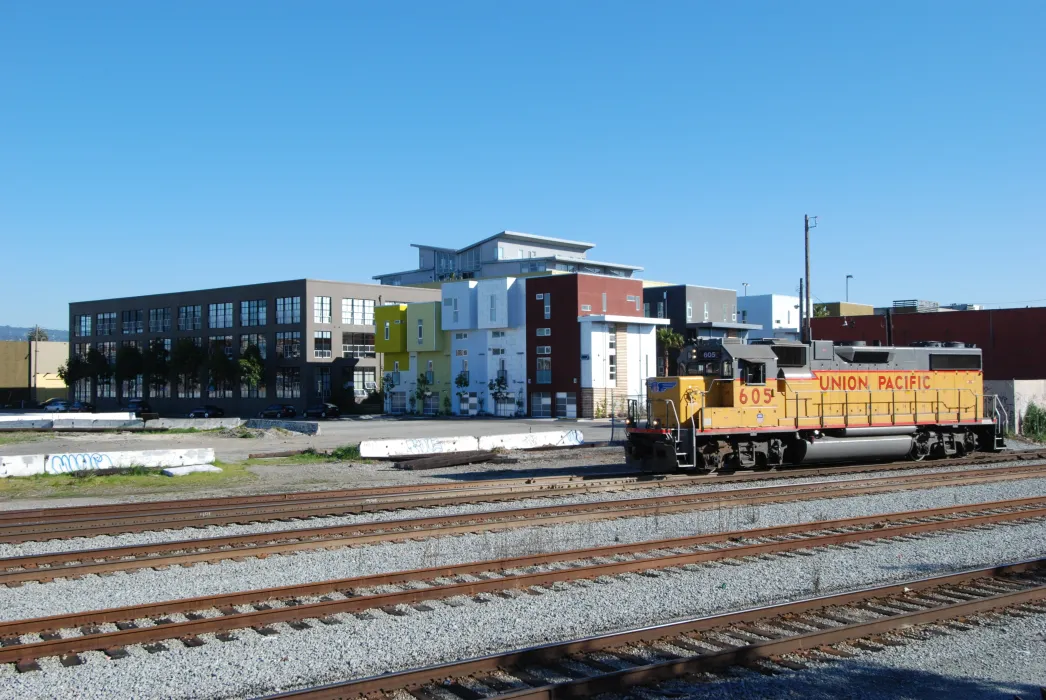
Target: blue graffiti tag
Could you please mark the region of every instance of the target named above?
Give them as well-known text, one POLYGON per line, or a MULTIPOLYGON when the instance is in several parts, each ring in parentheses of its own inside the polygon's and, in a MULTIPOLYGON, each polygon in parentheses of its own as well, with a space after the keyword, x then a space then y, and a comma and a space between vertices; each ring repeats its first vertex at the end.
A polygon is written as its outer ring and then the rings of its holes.
POLYGON ((115 468, 111 458, 107 453, 71 453, 67 454, 50 455, 44 472, 55 474, 70 473, 74 472, 96 470, 106 468, 115 468))

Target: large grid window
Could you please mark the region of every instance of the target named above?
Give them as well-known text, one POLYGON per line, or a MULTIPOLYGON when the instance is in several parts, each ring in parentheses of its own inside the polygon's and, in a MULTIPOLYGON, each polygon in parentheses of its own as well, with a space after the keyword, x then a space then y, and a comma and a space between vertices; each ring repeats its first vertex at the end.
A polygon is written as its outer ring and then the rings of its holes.
POLYGON ((266 398, 267 394, 265 382, 263 381, 256 386, 252 386, 242 382, 240 388, 240 394, 241 398, 266 398))
POLYGON ((90 343, 74 343, 72 347, 73 347, 73 355, 78 356, 81 358, 86 359, 87 353, 90 347, 90 343))
POLYGON ((110 377, 98 378, 96 386, 98 398, 115 398, 115 383, 113 377, 109 376, 110 377))
POLYGON ((342 325, 374 325, 374 310, 375 304, 374 300, 366 299, 347 298, 342 300, 342 325))
POLYGON ((375 357, 374 337, 374 333, 342 333, 342 349, 343 357, 350 358, 356 358, 375 357))
POLYGON ((85 402, 90 401, 91 395, 91 379, 83 379, 75 382, 73 388, 73 396, 74 400, 85 402))
POLYGON ((138 399, 142 398, 143 392, 143 375, 140 374, 135 377, 122 382, 122 396, 126 399, 138 399))
POLYGON ((240 353, 243 354, 250 345, 256 346, 262 359, 267 359, 267 343, 265 334, 244 334, 240 336, 241 341, 240 346, 240 353))
POLYGON ((531 409, 532 417, 539 418, 552 418, 552 397, 551 393, 543 392, 535 392, 531 394, 531 409))
POLYGON ((233 327, 233 302, 209 304, 209 327, 213 329, 229 328, 233 327))
POLYGON ((161 308, 149 309, 149 333, 166 333, 170 331, 171 327, 171 308, 161 308))
POLYGON ((96 335, 113 335, 115 331, 116 321, 116 312, 108 312, 106 313, 99 313, 96 317, 96 335))
POLYGON ((178 331, 192 331, 202 329, 202 305, 188 305, 178 307, 178 331))
POLYGON ((314 331, 314 357, 323 359, 332 357, 332 335, 331 331, 314 331))
POLYGON ((99 352, 106 357, 107 361, 112 365, 115 361, 115 357, 117 349, 117 343, 112 341, 107 342, 98 342, 95 346, 98 351, 99 352))
POLYGON ((276 356, 285 359, 292 359, 301 357, 301 333, 296 331, 294 332, 276 332, 276 356))
POLYGON ((320 399, 324 401, 328 400, 331 396, 331 367, 317 367, 314 374, 316 395, 320 399))
POLYGON ((276 324, 295 324, 301 322, 301 310, 300 297, 276 298, 276 324))
POLYGON ((233 336, 229 335, 223 336, 210 336, 210 344, 213 346, 217 346, 221 348, 228 358, 233 356, 233 336))
POLYGON ((316 296, 314 299, 314 322, 321 324, 331 324, 331 297, 316 296))
POLYGON ((74 316, 73 329, 73 333, 74 337, 88 337, 92 335, 92 317, 90 314, 74 316))
POLYGON ((121 330, 123 335, 134 334, 144 333, 143 310, 125 310, 121 312, 121 330))
POLYGON ((552 380, 551 377, 551 357, 538 357, 536 360, 536 383, 541 384, 550 384, 552 380))
POLYGON ((376 369, 372 368, 366 369, 355 369, 353 373, 353 386, 355 398, 362 400, 367 398, 370 393, 377 391, 377 376, 376 369))
POLYGON ((276 398, 300 398, 301 394, 301 373, 300 368, 278 368, 276 374, 276 398))
POLYGON ((245 327, 260 326, 266 325, 267 321, 267 304, 265 299, 256 300, 241 301, 240 325, 245 327))

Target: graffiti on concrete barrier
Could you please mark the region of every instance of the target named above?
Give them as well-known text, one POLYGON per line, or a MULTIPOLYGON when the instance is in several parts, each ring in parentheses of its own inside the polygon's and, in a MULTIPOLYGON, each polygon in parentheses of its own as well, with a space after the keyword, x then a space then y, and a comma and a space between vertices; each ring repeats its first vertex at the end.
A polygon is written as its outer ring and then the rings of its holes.
POLYGON ((69 453, 67 454, 50 455, 45 469, 46 473, 57 474, 96 470, 115 467, 111 458, 107 453, 69 453))

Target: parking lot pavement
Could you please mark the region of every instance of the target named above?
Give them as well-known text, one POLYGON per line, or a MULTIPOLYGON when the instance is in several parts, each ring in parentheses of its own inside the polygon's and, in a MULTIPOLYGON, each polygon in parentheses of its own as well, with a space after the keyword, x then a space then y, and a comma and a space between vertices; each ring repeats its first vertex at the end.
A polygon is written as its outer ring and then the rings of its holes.
MULTIPOLYGON (((383 439, 454 436, 475 436, 568 430, 575 429, 582 431, 586 442, 606 441, 612 437, 610 420, 580 421, 566 421, 542 419, 393 419, 380 417, 367 420, 346 419, 320 422, 320 434, 313 436, 271 431, 262 438, 249 439, 212 433, 169 434, 157 433, 69 433, 41 434, 41 440, 0 445, 0 455, 186 448, 210 447, 214 449, 218 460, 239 462, 252 453, 312 448, 327 449, 360 442, 366 439, 383 439)), ((621 437, 622 426, 619 422, 617 438, 621 437)))

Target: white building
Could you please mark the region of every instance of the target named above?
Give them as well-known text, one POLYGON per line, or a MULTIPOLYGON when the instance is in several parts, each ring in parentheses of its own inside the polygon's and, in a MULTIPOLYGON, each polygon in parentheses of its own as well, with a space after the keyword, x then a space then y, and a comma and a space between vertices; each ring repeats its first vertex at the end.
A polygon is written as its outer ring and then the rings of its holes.
POLYGON ((450 373, 459 401, 451 401, 453 413, 473 415, 483 412, 506 416, 526 413, 526 364, 525 279, 510 277, 489 279, 452 282, 442 285, 442 329, 450 332, 450 373))
POLYGON ((621 411, 627 398, 640 398, 646 393, 645 385, 648 378, 655 376, 657 363, 656 330, 660 325, 668 325, 669 320, 629 316, 603 315, 579 316, 581 357, 581 394, 583 415, 609 414, 621 411))
POLYGON ((796 340, 800 339, 800 298, 795 296, 772 294, 744 296, 737 297, 738 321, 743 323, 761 325, 762 330, 749 330, 748 339, 773 338, 796 340))

